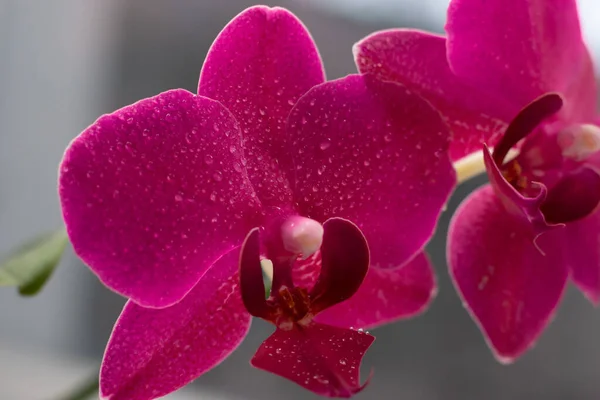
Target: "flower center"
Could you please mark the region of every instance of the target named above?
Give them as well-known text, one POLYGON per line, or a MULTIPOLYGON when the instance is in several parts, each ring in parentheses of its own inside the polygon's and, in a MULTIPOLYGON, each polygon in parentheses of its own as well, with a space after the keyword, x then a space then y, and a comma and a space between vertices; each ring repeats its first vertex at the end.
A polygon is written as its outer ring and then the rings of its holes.
POLYGON ((505 179, 516 189, 520 192, 522 192, 529 187, 527 177, 523 175, 523 170, 519 162, 516 159, 509 162, 502 167, 501 171, 505 179))
POLYGON ((282 240, 285 249, 293 254, 301 256, 306 259, 315 253, 321 246, 323 239, 323 226, 317 221, 307 218, 299 216, 292 216, 282 223, 281 230, 282 240))
POLYGON ((308 292, 305 288, 299 287, 289 288, 284 286, 279 289, 278 295, 274 299, 276 310, 276 325, 282 329, 292 329, 295 323, 302 325, 306 325, 312 320, 312 316, 310 312, 310 298, 308 292))
POLYGON ((571 127, 562 131, 558 134, 557 140, 562 152, 563 156, 578 161, 583 161, 593 154, 600 150, 600 127, 590 124, 579 124, 571 127))

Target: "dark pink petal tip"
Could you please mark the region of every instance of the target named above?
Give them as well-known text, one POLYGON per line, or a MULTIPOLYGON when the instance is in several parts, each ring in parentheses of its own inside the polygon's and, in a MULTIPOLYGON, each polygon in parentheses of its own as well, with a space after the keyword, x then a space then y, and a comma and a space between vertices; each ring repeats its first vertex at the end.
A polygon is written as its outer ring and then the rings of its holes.
POLYGON ((451 70, 446 58, 446 39, 442 36, 410 29, 392 29, 373 33, 362 40, 353 47, 356 66, 360 72, 371 74, 382 80, 400 83, 429 102, 440 112, 452 133, 453 139, 449 149, 451 159, 455 161, 480 150, 482 144, 486 143, 493 147, 501 137, 507 122, 519 109, 495 94, 486 92, 478 86, 471 86, 455 76, 451 70))
POLYGON ((324 223, 323 241, 321 247, 321 271, 316 283, 310 292, 311 304, 311 311, 316 314, 327 308, 351 298, 359 289, 369 269, 369 248, 366 240, 359 228, 351 222, 340 218, 331 218, 324 223))
POLYGON ((141 101, 100 118, 73 141, 66 152, 60 168, 59 191, 63 214, 69 236, 76 252, 107 286, 143 306, 160 308, 176 303, 190 290, 217 259, 241 243, 259 209, 252 187, 245 171, 240 130, 233 116, 218 102, 180 90, 172 90, 141 101))
POLYGON ((277 7, 254 6, 237 15, 223 30, 212 45, 202 69, 198 89, 198 94, 220 101, 237 119, 243 132, 250 179, 257 190, 258 197, 265 206, 289 206, 291 202, 291 191, 288 180, 288 173, 291 168, 289 150, 285 142, 285 125, 288 114, 297 100, 313 86, 325 82, 324 71, 317 48, 308 31, 299 19, 287 10, 277 7))
POLYGON ((384 268, 393 268, 401 266, 417 254, 431 237, 442 209, 454 187, 456 180, 455 172, 447 153, 450 142, 450 133, 440 116, 428 103, 399 84, 381 81, 370 75, 350 75, 344 78, 316 86, 300 99, 290 114, 287 126, 291 145, 294 149, 295 177, 294 193, 301 214, 321 222, 333 217, 340 217, 355 223, 364 234, 369 244, 372 265, 384 268))
POLYGON ((180 302, 168 308, 158 309, 144 308, 130 301, 125 307, 113 331, 105 353, 100 375, 100 398, 114 400, 147 400, 164 396, 182 387, 217 365, 239 346, 250 326, 251 318, 245 309, 240 296, 237 269, 238 255, 236 249, 222 258, 210 269, 191 292, 180 302))
POLYGON ((316 323, 289 330, 277 329, 260 347, 251 361, 253 366, 284 377, 317 394, 326 397, 349 398, 363 390, 370 380, 361 385, 359 379, 360 367, 363 356, 373 342, 375 338, 369 334, 349 329, 345 329, 316 323))
POLYGON ((452 219, 448 233, 447 257, 454 284, 464 303, 484 334, 497 359, 504 363, 512 362, 532 346, 552 319, 566 284, 568 273, 563 253, 560 231, 552 231, 540 236, 534 244, 528 222, 521 218, 516 218, 508 214, 490 186, 485 186, 472 194, 462 203, 452 219))
POLYGON ((382 269, 375 267, 371 267, 359 290, 349 299, 323 311, 316 316, 316 321, 340 327, 349 327, 369 329, 377 327, 403 319, 411 318, 425 311, 437 294, 437 286, 432 268, 426 255, 422 252, 411 261, 400 268, 392 269, 382 269))

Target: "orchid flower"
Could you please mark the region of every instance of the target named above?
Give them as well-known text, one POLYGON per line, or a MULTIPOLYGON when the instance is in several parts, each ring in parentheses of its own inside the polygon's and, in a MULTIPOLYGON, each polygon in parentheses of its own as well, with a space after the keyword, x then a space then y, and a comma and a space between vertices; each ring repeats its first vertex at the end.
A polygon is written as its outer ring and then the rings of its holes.
POLYGON ((381 79, 402 83, 431 102, 443 115, 454 136, 450 151, 460 177, 473 176, 473 152, 480 153, 491 184, 477 190, 462 203, 451 222, 447 250, 449 267, 456 287, 498 359, 510 363, 532 346, 552 318, 569 277, 595 305, 600 302, 600 214, 597 206, 600 199, 600 132, 596 101, 597 95, 593 66, 581 34, 575 0, 454 0, 450 3, 446 28, 448 37, 410 30, 393 30, 376 33, 355 45, 356 62, 361 72, 374 74, 381 79))
POLYGON ((181 89, 167 91, 101 117, 69 144, 60 168, 59 191, 67 231, 76 252, 107 287, 129 298, 108 343, 100 374, 101 397, 108 399, 150 399, 163 396, 189 383, 224 360, 245 338, 253 315, 274 323, 276 331, 258 350, 252 362, 256 367, 281 375, 321 395, 348 397, 361 390, 358 373, 361 358, 374 337, 349 328, 369 327, 414 315, 428 305, 435 291, 435 281, 423 249, 455 183, 455 173, 448 157, 449 131, 437 112, 426 102, 400 85, 357 74, 326 83, 316 46, 300 21, 285 9, 256 6, 241 13, 226 26, 211 47, 201 72, 197 95, 181 89), (272 264, 272 287, 266 301, 260 266, 272 264))

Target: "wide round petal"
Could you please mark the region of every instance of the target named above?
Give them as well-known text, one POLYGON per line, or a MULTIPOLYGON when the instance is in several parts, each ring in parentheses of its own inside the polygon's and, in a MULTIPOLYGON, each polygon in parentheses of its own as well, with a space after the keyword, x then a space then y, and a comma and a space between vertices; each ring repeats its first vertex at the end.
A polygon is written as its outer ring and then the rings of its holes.
POLYGON ((290 141, 296 151, 294 161, 296 169, 295 196, 300 214, 323 222, 330 217, 339 217, 352 221, 361 229, 369 245, 372 267, 395 268, 401 266, 419 252, 431 236, 442 209, 455 185, 455 173, 447 153, 450 138, 448 130, 438 114, 429 104, 400 85, 381 81, 369 75, 351 75, 345 78, 317 86, 301 98, 290 115, 289 124, 290 141))
POLYGON ((448 58, 452 71, 466 82, 503 96, 513 104, 520 108, 545 92, 559 91, 566 98, 566 106, 562 112, 566 119, 572 121, 589 121, 595 114, 597 96, 592 64, 582 38, 578 16, 576 0, 453 0, 449 6, 446 30, 448 34, 448 58))
POLYGON ((471 86, 458 79, 450 69, 446 56, 446 39, 442 36, 414 30, 402 29, 395 29, 377 32, 363 39, 354 46, 355 62, 360 72, 373 74, 383 80, 401 83, 430 102, 442 115, 452 131, 453 139, 450 148, 450 155, 454 162, 480 149, 483 142, 493 147, 504 132, 507 123, 519 109, 507 103, 500 97, 486 92, 484 87, 471 86))
POLYGON ((113 400, 145 400, 161 397, 178 389, 217 365, 236 349, 246 335, 252 319, 245 309, 240 296, 237 268, 239 251, 234 250, 219 260, 206 274, 189 294, 177 304, 163 309, 144 308, 130 301, 126 305, 116 324, 106 350, 101 369, 100 380, 101 397, 113 400))
POLYGON ((60 168, 59 190, 63 213, 69 236, 76 252, 107 286, 144 306, 164 307, 179 301, 196 283, 213 263, 226 252, 239 245, 253 223, 252 219, 259 207, 243 166, 240 129, 232 115, 217 102, 182 90, 172 90, 144 100, 101 117, 73 141, 66 152, 60 168), (230 147, 240 151, 229 152, 230 147))
POLYGON ((369 334, 349 329, 344 329, 317 323, 313 323, 300 329, 296 328, 288 330, 277 329, 269 338, 263 342, 252 359, 251 364, 256 367, 281 376, 288 379, 321 396, 348 398, 362 391, 369 382, 370 376, 362 386, 359 379, 361 362, 365 353, 375 339, 369 334))
POLYGON ((564 289, 568 274, 567 267, 563 255, 563 245, 556 231, 545 232, 534 241, 536 233, 530 224, 507 213, 489 185, 475 192, 462 203, 451 221, 448 237, 447 258, 454 283, 466 306, 480 327, 498 360, 505 363, 511 362, 533 345, 553 316, 564 289))
POLYGON ((570 223, 566 225, 563 233, 566 243, 566 259, 571 271, 571 278, 577 286, 592 303, 596 305, 600 304, 600 211, 596 210, 594 213, 581 220, 570 223))
POLYGON ((201 73, 198 89, 199 94, 219 101, 229 109, 237 119, 243 132, 248 172, 260 200, 267 206, 290 205, 291 193, 286 173, 290 159, 285 141, 285 123, 289 112, 300 96, 313 86, 324 81, 324 72, 316 46, 303 24, 287 10, 276 7, 254 6, 242 12, 225 27, 213 44, 208 54, 201 73))
POLYGON ((371 267, 363 283, 357 293, 348 300, 325 310, 316 316, 316 320, 322 323, 342 327, 350 327, 367 329, 376 327, 402 319, 409 318, 425 310, 434 298, 437 291, 434 274, 426 254, 421 253, 410 262, 402 267, 394 269, 383 269, 371 267))

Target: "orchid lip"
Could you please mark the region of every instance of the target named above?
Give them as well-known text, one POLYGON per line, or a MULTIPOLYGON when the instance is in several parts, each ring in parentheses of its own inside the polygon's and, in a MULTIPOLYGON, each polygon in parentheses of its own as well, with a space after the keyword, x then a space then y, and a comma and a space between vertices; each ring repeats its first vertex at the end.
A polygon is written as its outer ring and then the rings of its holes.
POLYGON ((294 216, 268 224, 265 228, 255 228, 251 230, 242 246, 240 258, 240 286, 243 303, 250 314, 272 323, 277 329, 260 347, 250 363, 256 367, 283 376, 316 393, 330 397, 349 397, 363 389, 366 384, 360 385, 358 370, 362 357, 374 339, 368 334, 350 329, 334 327, 317 322, 313 319, 319 312, 343 301, 355 294, 365 278, 369 265, 369 252, 366 240, 358 227, 349 221, 338 218, 329 219, 323 224, 305 217, 294 216), (319 249, 321 257, 321 273, 311 289, 295 285, 292 279, 291 270, 299 259, 314 254, 319 249), (272 283, 269 295, 266 300, 262 274, 272 264, 272 283), (310 378, 305 374, 301 370, 310 371, 310 378), (263 253, 272 257, 262 259, 263 253))

